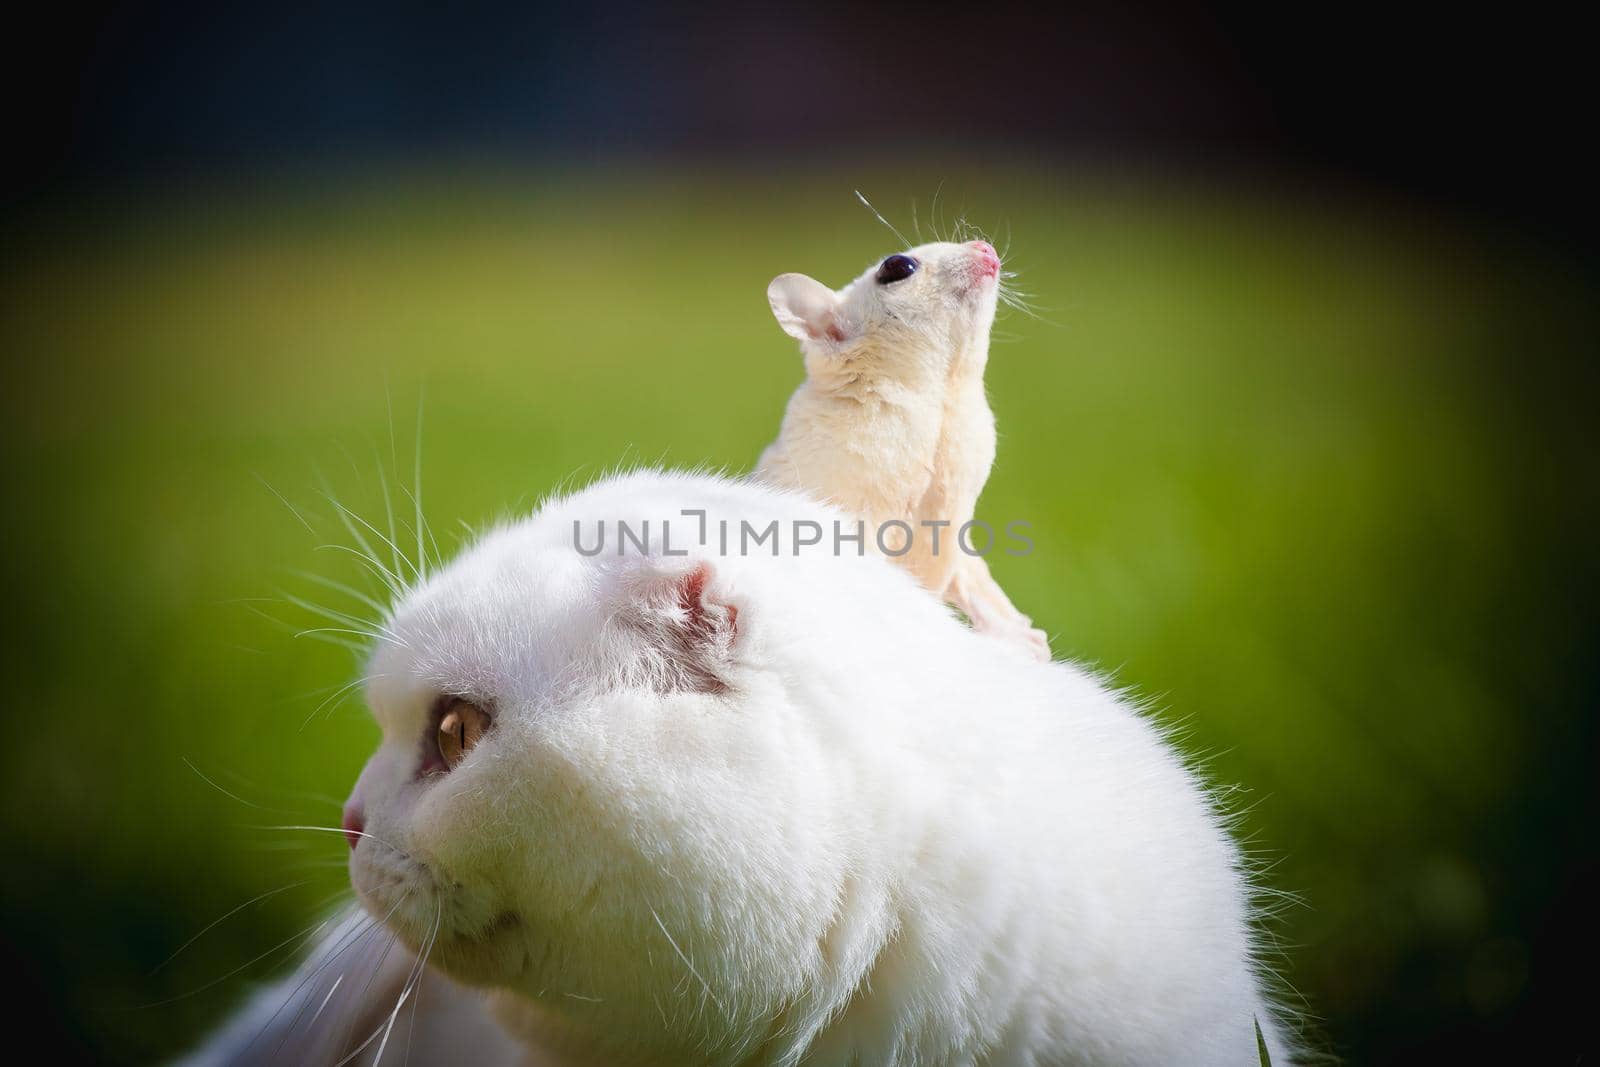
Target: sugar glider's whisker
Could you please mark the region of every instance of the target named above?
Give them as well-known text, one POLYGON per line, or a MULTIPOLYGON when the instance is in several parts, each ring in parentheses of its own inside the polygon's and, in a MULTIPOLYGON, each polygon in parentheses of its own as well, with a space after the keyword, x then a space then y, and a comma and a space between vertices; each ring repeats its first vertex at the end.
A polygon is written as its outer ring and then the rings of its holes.
POLYGON ((908 248, 914 247, 913 243, 905 238, 867 199, 860 191, 856 190, 855 195, 862 205, 900 241, 903 247, 908 248))

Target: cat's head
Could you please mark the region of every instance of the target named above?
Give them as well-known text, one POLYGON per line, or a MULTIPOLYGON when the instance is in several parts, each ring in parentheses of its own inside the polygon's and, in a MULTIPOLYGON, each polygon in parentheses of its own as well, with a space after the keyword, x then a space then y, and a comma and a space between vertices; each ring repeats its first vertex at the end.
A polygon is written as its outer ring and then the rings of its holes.
POLYGON ((802 543, 839 516, 799 497, 706 477, 638 474, 599 484, 486 536, 396 605, 371 663, 366 693, 384 737, 350 797, 351 878, 364 906, 447 971, 470 982, 515 990, 561 1014, 617 1029, 650 1029, 689 1043, 707 1010, 744 1021, 730 1032, 752 1032, 849 947, 830 940, 837 904, 854 872, 873 862, 876 793, 893 788, 894 693, 910 689, 893 652, 965 632, 900 570, 879 559, 802 543))
POLYGON ((1001 285, 1001 261, 994 247, 984 240, 961 243, 935 242, 888 255, 837 292, 805 274, 787 273, 774 279, 767 290, 772 312, 786 333, 800 341, 812 374, 825 374, 842 364, 852 363, 857 373, 865 363, 891 374, 926 369, 940 370, 956 360, 982 369, 1001 285), (916 361, 901 368, 897 361, 916 361))

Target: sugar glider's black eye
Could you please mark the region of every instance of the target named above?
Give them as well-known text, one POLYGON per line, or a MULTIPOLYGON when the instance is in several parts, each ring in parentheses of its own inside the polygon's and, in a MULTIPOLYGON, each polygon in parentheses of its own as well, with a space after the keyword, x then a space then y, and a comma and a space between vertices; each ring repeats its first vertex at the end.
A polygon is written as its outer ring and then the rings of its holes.
POLYGON ((916 259, 903 254, 896 254, 888 257, 881 263, 876 276, 877 284, 889 284, 903 280, 916 272, 920 265, 916 259))

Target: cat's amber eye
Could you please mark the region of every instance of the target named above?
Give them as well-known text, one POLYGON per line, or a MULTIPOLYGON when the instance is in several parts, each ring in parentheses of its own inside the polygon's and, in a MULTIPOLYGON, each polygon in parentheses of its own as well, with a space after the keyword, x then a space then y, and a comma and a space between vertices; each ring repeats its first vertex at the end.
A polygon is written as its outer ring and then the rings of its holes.
POLYGON ((454 769, 478 742, 487 730, 491 721, 487 713, 469 701, 458 699, 449 703, 441 716, 437 736, 437 744, 440 756, 447 769, 454 769))

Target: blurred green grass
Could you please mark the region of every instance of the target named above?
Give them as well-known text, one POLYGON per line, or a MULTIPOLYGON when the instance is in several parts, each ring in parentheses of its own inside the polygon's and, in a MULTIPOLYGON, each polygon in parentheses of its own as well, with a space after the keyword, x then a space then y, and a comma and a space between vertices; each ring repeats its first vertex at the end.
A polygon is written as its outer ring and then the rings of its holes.
MULTIPOLYGON (((12 233, 0 298, 8 372, 5 567, 12 612, 4 662, 12 683, 4 789, 6 953, 39 1031, 94 1059, 141 1061, 182 1048, 281 957, 235 970, 292 935, 343 882, 340 839, 256 829, 286 821, 329 824, 377 734, 354 699, 316 709, 358 666, 348 652, 291 635, 317 622, 276 595, 337 599, 294 571, 360 582, 352 557, 318 547, 344 539, 318 483, 379 522, 380 474, 410 485, 420 406, 423 504, 448 550, 469 525, 528 507, 563 479, 634 461, 747 468, 772 435, 801 365, 764 306, 766 279, 794 269, 840 284, 895 243, 850 197, 859 184, 901 228, 938 182, 907 190, 904 167, 855 172, 471 172, 293 182, 56 205, 12 233), (261 892, 304 881, 222 922, 169 964, 157 966, 207 922, 261 892)), ((1594 455, 1562 361, 1582 355, 1593 319, 1578 279, 1507 236, 1375 205, 1226 185, 1202 187, 1025 168, 945 176, 942 205, 1003 240, 1049 321, 1002 317, 988 375, 1001 449, 979 516, 1033 523, 1034 555, 993 560, 998 578, 1068 656, 1094 663, 1150 697, 1220 784, 1242 784, 1243 829, 1281 887, 1307 898, 1275 927, 1285 969, 1343 1053, 1365 1061, 1447 1029, 1500 1026, 1527 998, 1541 915, 1579 854, 1594 672, 1589 660, 1595 570, 1584 519, 1594 455)))

